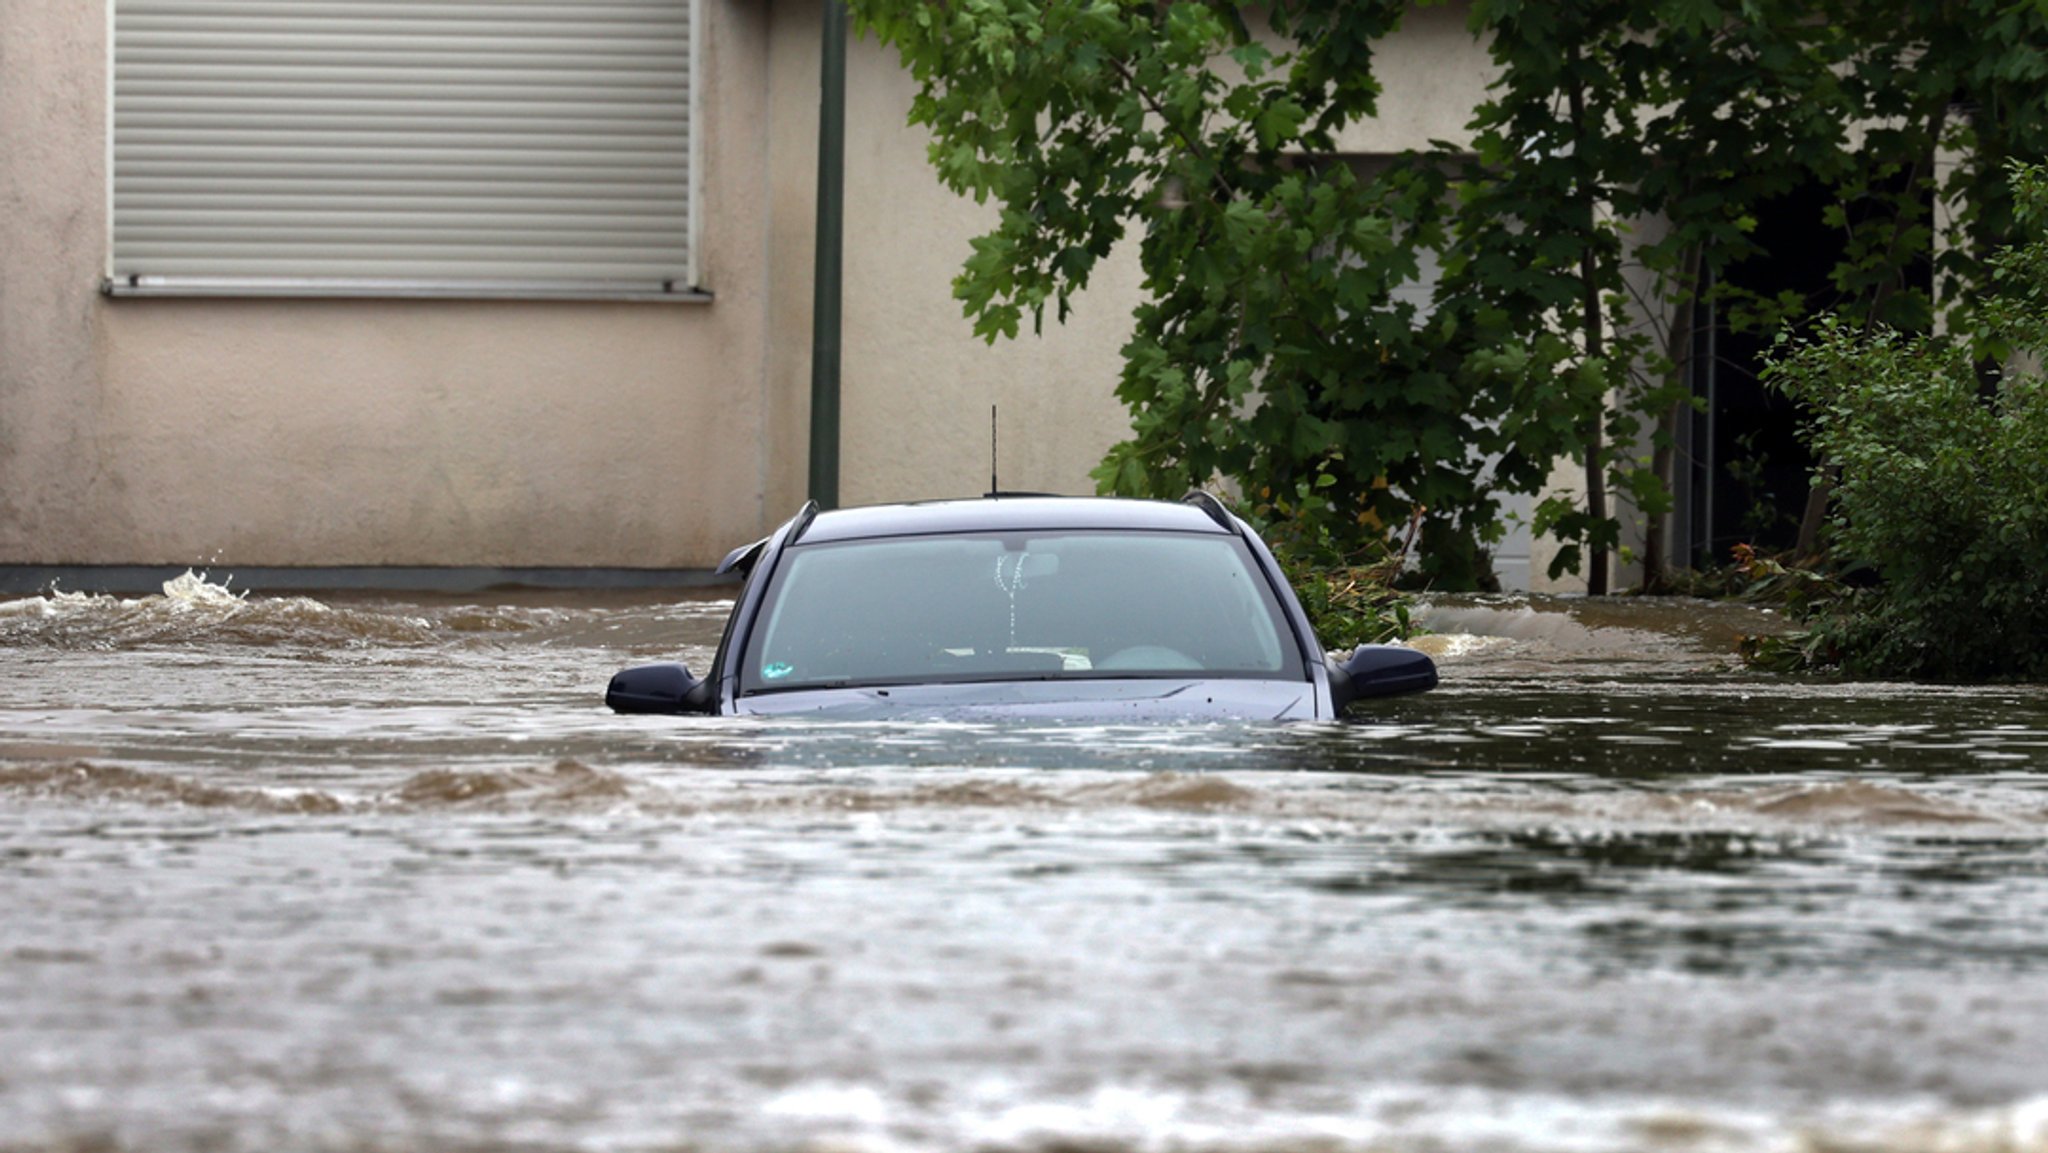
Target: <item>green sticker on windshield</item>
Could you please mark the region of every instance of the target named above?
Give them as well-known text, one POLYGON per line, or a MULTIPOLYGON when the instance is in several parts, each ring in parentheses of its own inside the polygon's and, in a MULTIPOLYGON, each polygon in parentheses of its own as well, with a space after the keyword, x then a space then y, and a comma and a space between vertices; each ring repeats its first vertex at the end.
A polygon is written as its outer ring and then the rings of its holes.
POLYGON ((794 667, 787 662, 770 662, 762 668, 762 674, 765 679, 774 680, 785 678, 794 672, 794 667))

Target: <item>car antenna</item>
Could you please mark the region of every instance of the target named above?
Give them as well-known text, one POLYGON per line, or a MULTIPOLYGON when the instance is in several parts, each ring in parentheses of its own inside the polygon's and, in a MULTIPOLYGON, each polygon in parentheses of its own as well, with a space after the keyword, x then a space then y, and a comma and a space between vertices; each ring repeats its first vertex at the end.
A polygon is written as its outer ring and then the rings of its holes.
POLYGON ((1005 492, 995 472, 995 406, 992 402, 989 406, 989 495, 989 500, 1000 500, 1009 496, 1014 499, 1023 496, 1056 496, 1047 492, 1028 492, 1028 489, 1018 489, 1018 492, 1005 492))

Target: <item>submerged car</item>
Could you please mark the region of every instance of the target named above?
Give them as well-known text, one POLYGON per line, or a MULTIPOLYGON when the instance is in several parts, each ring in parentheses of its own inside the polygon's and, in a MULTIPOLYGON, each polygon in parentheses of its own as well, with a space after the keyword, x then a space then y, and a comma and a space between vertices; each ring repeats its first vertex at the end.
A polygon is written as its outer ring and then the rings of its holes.
POLYGON ((1363 646, 1340 663, 1329 661, 1275 559, 1256 533, 1207 493, 1177 503, 1103 498, 1008 496, 827 511, 809 505, 772 535, 729 555, 717 571, 746 575, 710 670, 700 679, 675 662, 629 668, 611 679, 606 704, 619 713, 824 714, 846 717, 965 715, 1115 719, 1232 718, 1293 720, 1335 717, 1356 699, 1428 690, 1438 679, 1428 656, 1399 646, 1363 646))

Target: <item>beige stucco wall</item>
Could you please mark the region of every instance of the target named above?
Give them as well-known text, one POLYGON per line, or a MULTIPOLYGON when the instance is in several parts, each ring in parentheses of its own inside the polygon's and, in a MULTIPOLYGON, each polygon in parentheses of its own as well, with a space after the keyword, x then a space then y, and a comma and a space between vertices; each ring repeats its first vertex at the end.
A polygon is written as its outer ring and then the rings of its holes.
MULTIPOLYGON (((993 224, 993 210, 954 195, 939 185, 926 159, 927 133, 906 125, 914 84, 890 49, 856 38, 848 49, 840 503, 849 505, 978 494, 988 489, 990 405, 997 406, 1001 424, 1000 481, 1005 489, 1081 493, 1094 491, 1089 471, 1128 429, 1128 417, 1113 392, 1139 284, 1134 248, 1108 262, 1063 327, 1049 317, 1043 334, 990 345, 976 338, 950 288, 975 236, 993 224)), ((793 511, 804 497, 811 363, 807 338, 811 327, 820 15, 818 0, 783 0, 775 5, 773 149, 778 229, 772 243, 778 339, 769 368, 781 406, 773 419, 778 467, 769 491, 775 507, 793 511)))
POLYGON ((767 100, 768 25, 761 4, 707 0, 700 80, 704 230, 699 266, 713 304, 105 299, 96 291, 106 263, 106 6, 74 0, 12 0, 0 6, 0 417, 0 564, 702 566, 762 527, 768 295, 760 249, 770 226, 767 142, 760 129, 767 100))
POLYGON ((1484 47, 1467 29, 1468 0, 1454 0, 1444 4, 1412 8, 1404 15, 1400 29, 1377 48, 1371 65, 1383 88, 1375 117, 1345 126, 1336 140, 1339 150, 1357 154, 1392 154, 1442 141, 1463 147, 1471 138, 1465 124, 1482 99, 1493 72, 1484 47))
POLYGON ((864 125, 856 148, 850 139, 847 184, 849 231, 846 285, 845 498, 851 503, 982 492, 989 486, 991 404, 1000 422, 1000 482, 1005 489, 1070 493, 1095 491, 1089 473, 1112 443, 1128 434, 1128 412, 1113 396, 1140 286, 1134 238, 1102 265, 1064 325, 1049 308, 1042 333, 1033 334, 1028 318, 1019 337, 991 345, 975 337, 950 287, 969 251, 967 239, 992 225, 994 212, 939 187, 925 160, 926 134, 904 124, 915 85, 889 53, 864 42, 849 87, 849 122, 864 125))

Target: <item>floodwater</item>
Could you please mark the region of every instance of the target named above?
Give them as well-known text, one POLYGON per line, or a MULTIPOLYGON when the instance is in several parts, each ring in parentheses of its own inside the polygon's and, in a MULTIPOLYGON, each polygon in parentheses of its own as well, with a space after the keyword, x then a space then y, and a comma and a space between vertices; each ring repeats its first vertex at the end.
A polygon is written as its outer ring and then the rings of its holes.
POLYGON ((610 671, 649 658, 707 664, 727 603, 593 596, 242 598, 190 577, 151 597, 42 596, 0 603, 0 1150, 582 1150, 1507 1151, 2048 1151, 2048 693, 2036 688, 1934 688, 1759 679, 1732 667, 1731 639, 1774 618, 1728 606, 1457 601, 1427 611, 1444 687, 1345 725, 1128 728, 938 724, 864 725, 612 717, 599 702, 610 671))

